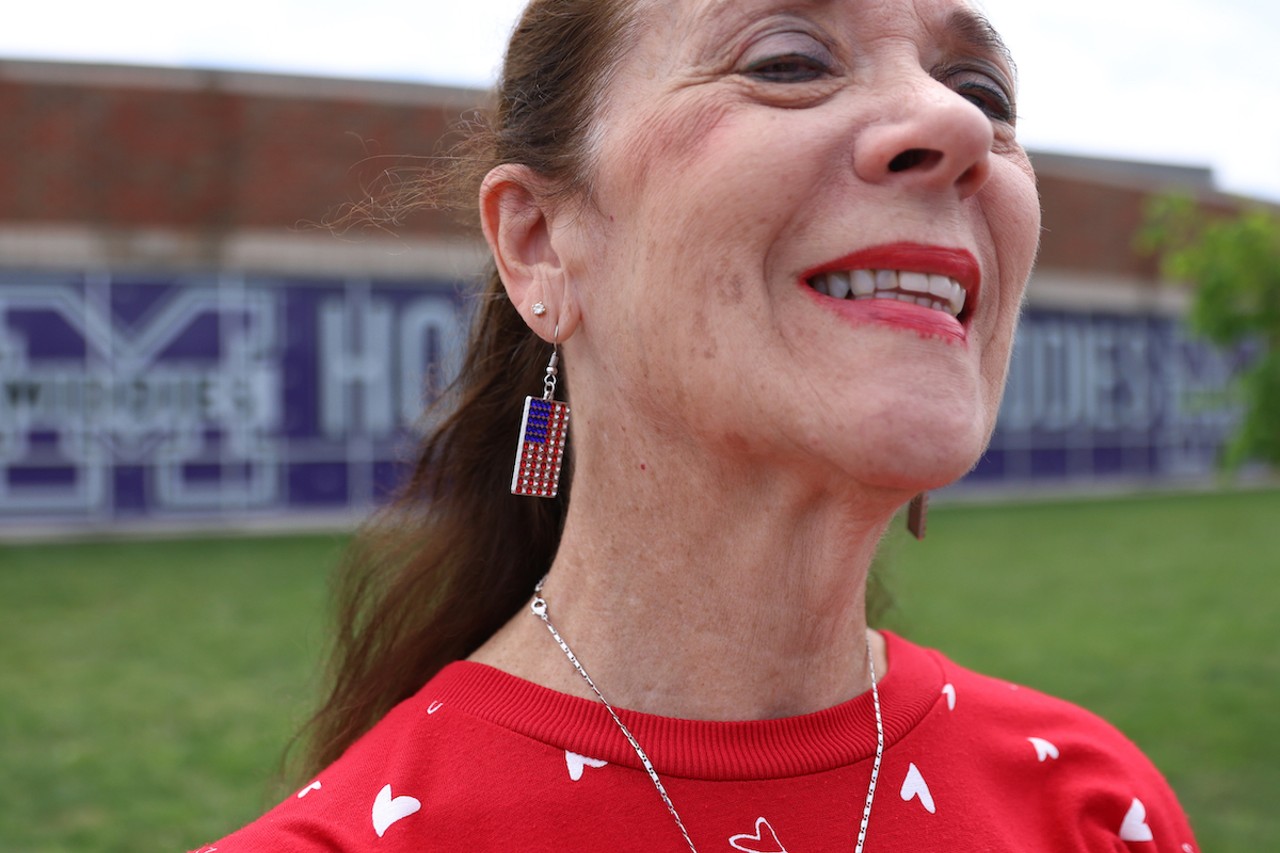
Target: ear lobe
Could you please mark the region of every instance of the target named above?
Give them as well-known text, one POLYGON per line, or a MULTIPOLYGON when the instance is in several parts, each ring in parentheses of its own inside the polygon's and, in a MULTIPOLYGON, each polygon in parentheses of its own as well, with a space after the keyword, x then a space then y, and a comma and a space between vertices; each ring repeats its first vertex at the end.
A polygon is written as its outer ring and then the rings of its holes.
POLYGON ((549 207, 539 191, 541 180, 529 167, 513 164, 503 164, 490 171, 481 185, 479 201, 482 229, 508 296, 533 331, 549 342, 557 336, 562 343, 576 324, 576 312, 566 286, 564 268, 553 244, 549 207), (546 309, 541 316, 534 313, 534 306, 540 302, 546 309))

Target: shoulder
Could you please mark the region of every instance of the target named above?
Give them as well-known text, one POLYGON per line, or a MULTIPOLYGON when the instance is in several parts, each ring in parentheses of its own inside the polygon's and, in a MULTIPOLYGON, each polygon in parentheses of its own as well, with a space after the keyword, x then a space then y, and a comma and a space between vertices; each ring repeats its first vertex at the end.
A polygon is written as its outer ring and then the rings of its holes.
POLYGON ((343 851, 347 853, 376 849, 382 853, 397 853, 402 835, 389 831, 393 825, 423 808, 423 801, 407 792, 418 793, 428 786, 438 787, 440 769, 453 762, 452 752, 465 748, 470 717, 440 713, 445 707, 439 687, 449 681, 447 668, 415 695, 394 708, 376 726, 354 743, 339 759, 255 821, 215 843, 198 849, 195 853, 216 850, 220 853, 279 850, 303 853, 310 851, 343 851))
POLYGON ((903 741, 903 747, 927 756, 937 777, 962 781, 972 808, 1009 824, 1031 821, 1039 832, 1075 844, 1070 849, 1126 849, 1124 842, 1155 841, 1157 846, 1138 849, 1181 851, 1195 849, 1190 827, 1176 796, 1160 772, 1128 737, 1097 715, 1074 704, 1021 685, 973 672, 952 662, 942 654, 892 638, 890 649, 931 657, 941 673, 942 685, 934 707, 903 741))
POLYGON ((1078 756, 1087 756, 1099 762, 1108 761, 1143 773, 1154 770, 1147 758, 1129 738, 1100 716, 1080 706, 1024 685, 978 673, 956 664, 939 652, 930 650, 929 654, 939 661, 944 677, 943 698, 957 728, 983 738, 1001 741, 1011 738, 1031 746, 1041 763, 1060 758, 1061 747, 1066 746, 1078 756))

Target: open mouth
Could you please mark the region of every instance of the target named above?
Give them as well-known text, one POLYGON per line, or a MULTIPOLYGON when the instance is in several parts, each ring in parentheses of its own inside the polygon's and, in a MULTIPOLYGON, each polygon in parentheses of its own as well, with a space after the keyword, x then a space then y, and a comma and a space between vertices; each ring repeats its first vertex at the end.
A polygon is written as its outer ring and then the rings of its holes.
POLYGON ((963 324, 967 316, 965 309, 966 289, 955 279, 944 275, 886 269, 855 269, 843 271, 830 271, 817 274, 806 280, 808 285, 821 294, 835 299, 860 300, 893 300, 921 306, 949 314, 963 324))

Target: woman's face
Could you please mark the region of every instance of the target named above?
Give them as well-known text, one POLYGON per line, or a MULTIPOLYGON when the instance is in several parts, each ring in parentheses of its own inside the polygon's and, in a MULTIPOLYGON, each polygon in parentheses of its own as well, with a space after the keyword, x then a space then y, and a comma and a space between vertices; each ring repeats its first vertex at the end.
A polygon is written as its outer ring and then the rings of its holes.
POLYGON ((1033 261, 1040 222, 1033 172, 1014 134, 1012 69, 996 35, 958 0, 676 0, 646 4, 639 35, 606 90, 595 142, 590 206, 553 226, 583 323, 567 346, 577 409, 591 423, 637 419, 676 449, 776 462, 902 491, 940 485, 961 475, 976 461, 994 426, 1022 292, 1033 261))

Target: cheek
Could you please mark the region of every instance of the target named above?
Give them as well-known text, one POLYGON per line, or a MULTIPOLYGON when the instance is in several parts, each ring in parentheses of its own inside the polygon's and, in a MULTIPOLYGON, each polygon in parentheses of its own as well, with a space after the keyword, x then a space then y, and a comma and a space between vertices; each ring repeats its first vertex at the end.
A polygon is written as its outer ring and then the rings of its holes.
POLYGON ((612 127, 602 149, 600 199, 618 219, 641 217, 646 228, 714 230, 718 224, 732 235, 745 227, 757 230, 785 217, 798 201, 811 196, 820 174, 819 161, 830 154, 811 135, 802 154, 798 152, 794 122, 780 116, 764 116, 733 100, 688 94, 682 101, 673 98, 612 127), (733 217, 740 221, 731 226, 724 224, 733 217))
POLYGON ((760 136, 744 130, 741 111, 710 99, 691 100, 681 109, 663 108, 610 132, 618 144, 605 146, 605 162, 616 166, 600 176, 600 206, 608 210, 612 275, 629 280, 622 298, 627 304, 614 306, 671 343, 685 356, 712 361, 722 354, 724 316, 752 298, 746 290, 761 266, 760 247, 767 244, 780 216, 778 199, 793 186, 760 189, 765 180, 743 180, 761 155, 754 146, 743 144, 760 136))
POLYGON ((1017 162, 1003 161, 998 172, 999 190, 995 197, 997 201, 987 207, 986 214, 999 258, 1002 277, 1007 288, 1016 287, 1019 300, 1029 275, 1039 246, 1041 219, 1040 203, 1034 175, 1024 156, 1017 162))
POLYGON ((602 161, 629 165, 620 176, 619 189, 631 201, 643 195, 654 179, 665 183, 688 170, 710 150, 712 138, 726 122, 731 111, 729 106, 705 98, 699 103, 690 103, 684 109, 667 107, 642 115, 619 130, 617 151, 607 153, 602 161))
POLYGON ((1005 160, 998 163, 991 194, 984 205, 984 212, 996 255, 1001 290, 999 310, 983 354, 983 372, 991 414, 992 427, 1002 397, 1024 292, 1037 253, 1040 233, 1040 205, 1033 175, 1028 162, 1023 158, 1016 161, 1005 160))
POLYGON ((984 214, 995 251, 1000 287, 1000 310, 993 336, 995 341, 1007 343, 1011 340, 1025 290, 1038 249, 1041 221, 1039 199, 1030 167, 1008 162, 1002 164, 995 190, 984 205, 984 214))

